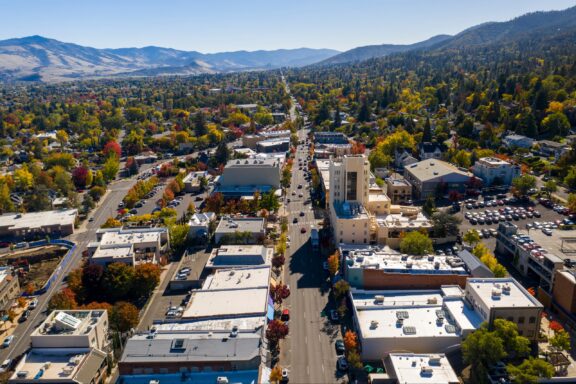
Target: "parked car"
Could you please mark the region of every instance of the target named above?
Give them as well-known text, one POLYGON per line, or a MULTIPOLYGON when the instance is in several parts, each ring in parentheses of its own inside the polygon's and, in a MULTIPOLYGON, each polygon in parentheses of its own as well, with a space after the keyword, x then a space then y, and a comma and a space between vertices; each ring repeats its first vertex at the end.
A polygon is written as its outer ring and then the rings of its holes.
POLYGON ((0 373, 2 373, 6 372, 10 370, 12 365, 12 361, 11 359, 7 359, 3 361, 3 362, 0 366, 0 373))
POLYGON ((337 355, 344 355, 345 351, 345 345, 343 341, 344 340, 336 340, 335 347, 337 355))
POLYGON ((337 369, 341 371, 347 371, 348 369, 348 364, 346 359, 344 356, 340 356, 337 362, 337 369))
POLYGON ((33 298, 29 304, 28 309, 32 310, 36 308, 38 304, 38 300, 37 298, 33 298))
POLYGON ((15 337, 14 335, 10 335, 6 337, 3 342, 2 345, 3 348, 8 348, 11 344, 13 341, 15 337))

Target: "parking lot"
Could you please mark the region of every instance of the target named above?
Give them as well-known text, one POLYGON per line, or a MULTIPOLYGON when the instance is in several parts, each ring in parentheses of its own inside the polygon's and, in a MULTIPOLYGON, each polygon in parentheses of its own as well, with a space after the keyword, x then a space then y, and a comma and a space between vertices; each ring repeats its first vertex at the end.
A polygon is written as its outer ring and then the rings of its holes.
POLYGON ((491 249, 495 249, 495 237, 497 228, 499 223, 507 221, 513 223, 523 230, 528 228, 539 230, 546 234, 550 234, 563 224, 568 224, 572 221, 569 216, 556 212, 553 206, 547 207, 539 203, 533 201, 523 202, 505 197, 507 198, 497 199, 486 201, 480 200, 476 201, 468 200, 463 204, 464 208, 457 215, 462 219, 461 230, 463 235, 471 229, 477 230, 483 242, 491 249))

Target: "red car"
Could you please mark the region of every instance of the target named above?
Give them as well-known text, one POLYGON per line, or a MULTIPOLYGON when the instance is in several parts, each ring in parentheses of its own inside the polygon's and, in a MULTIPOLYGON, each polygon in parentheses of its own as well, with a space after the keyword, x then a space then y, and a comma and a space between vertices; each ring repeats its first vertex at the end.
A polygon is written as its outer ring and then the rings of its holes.
POLYGON ((302 227, 304 228, 301 228, 301 233, 306 233, 307 229, 306 231, 306 228, 302 227))

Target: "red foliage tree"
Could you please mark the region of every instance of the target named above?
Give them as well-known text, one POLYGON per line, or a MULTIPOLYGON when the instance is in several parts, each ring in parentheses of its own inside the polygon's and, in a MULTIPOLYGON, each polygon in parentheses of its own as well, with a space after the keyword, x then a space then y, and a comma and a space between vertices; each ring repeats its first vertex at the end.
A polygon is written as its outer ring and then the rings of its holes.
POLYGON ((550 320, 549 328, 553 330, 554 332, 558 332, 565 329, 564 328, 558 321, 552 320, 551 322, 550 320))
POLYGON ((352 155, 353 154, 364 154, 366 149, 365 145, 361 143, 355 142, 353 142, 351 150, 352 155))
POLYGON ((278 255, 272 258, 272 263, 273 267, 278 268, 279 268, 285 264, 285 257, 282 255, 278 255))
POLYGON ((266 332, 266 337, 271 343, 276 343, 280 340, 285 338, 289 334, 289 329, 287 325, 283 322, 275 319, 269 322, 266 332))
POLYGON ((272 284, 270 287, 270 294, 272 299, 274 303, 279 304, 281 304, 285 299, 289 297, 290 293, 290 290, 288 286, 283 284, 279 284, 274 286, 272 284))
POLYGON ((74 183, 77 188, 85 188, 86 186, 88 174, 89 170, 85 167, 84 166, 80 166, 76 168, 75 168, 72 173, 72 178, 74 183))
POLYGON ((111 140, 104 146, 103 151, 103 153, 107 156, 114 152, 119 159, 121 156, 121 147, 116 141, 112 140, 111 140))

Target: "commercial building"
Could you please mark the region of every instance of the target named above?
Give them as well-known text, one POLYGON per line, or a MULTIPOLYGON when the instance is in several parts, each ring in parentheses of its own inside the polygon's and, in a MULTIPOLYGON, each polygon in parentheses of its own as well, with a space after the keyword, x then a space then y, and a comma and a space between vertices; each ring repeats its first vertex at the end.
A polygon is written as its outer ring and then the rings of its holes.
POLYGON ((413 187, 414 194, 417 199, 425 199, 431 196, 441 196, 446 195, 452 192, 464 193, 469 188, 471 183, 475 178, 473 174, 462 168, 459 168, 449 163, 436 159, 428 159, 411 165, 405 168, 404 173, 405 178, 413 187))
POLYGON ((229 319, 206 320, 156 324, 153 332, 137 333, 128 340, 121 359, 118 364, 121 377, 132 374, 136 377, 143 375, 153 375, 162 382, 162 378, 177 374, 177 380, 184 373, 193 380, 197 374, 200 382, 216 382, 216 376, 209 381, 201 381, 212 373, 219 377, 227 377, 231 379, 238 375, 251 375, 252 379, 247 381, 241 380, 231 382, 257 382, 258 373, 265 347, 261 340, 266 323, 265 317, 242 317, 229 319))
POLYGON ((537 340, 541 314, 543 306, 533 297, 513 278, 469 278, 464 291, 458 286, 443 286, 438 290, 367 291, 351 290, 350 295, 353 306, 353 318, 361 346, 362 358, 366 360, 376 360, 395 352, 432 353, 447 353, 459 349, 462 341, 485 321, 491 327, 495 319, 502 318, 518 324, 519 333, 533 341, 537 340))
POLYGON ((411 256, 400 253, 387 247, 377 246, 349 245, 340 245, 339 252, 341 256, 346 281, 354 288, 370 290, 395 289, 438 289, 444 285, 460 285, 463 289, 470 274, 465 263, 459 257, 430 255, 422 256, 411 256))
POLYGON ((509 163, 509 162, 493 157, 484 157, 477 161, 472 168, 472 171, 474 175, 482 180, 484 186, 499 185, 504 185, 508 186, 512 184, 512 180, 520 176, 521 174, 521 169, 519 165, 509 163))
POLYGON ((260 141, 256 144, 256 148, 257 152, 262 153, 268 153, 287 152, 290 147, 290 137, 286 138, 277 138, 264 140, 260 141))
POLYGON ((24 238, 35 235, 47 235, 53 237, 67 236, 74 233, 74 226, 79 212, 75 209, 58 210, 27 213, 9 213, 0 215, 0 237, 24 238))
POLYGON ((31 348, 16 365, 14 373, 9 380, 10 383, 103 383, 105 376, 110 345, 108 338, 108 317, 106 311, 74 310, 72 311, 54 311, 48 317, 31 335, 31 348))
POLYGON ((347 144, 350 142, 344 133, 338 132, 314 132, 314 139, 315 143, 320 144, 347 144))
POLYGON ((5 313, 10 309, 13 302, 16 298, 20 296, 20 290, 19 281, 18 277, 13 275, 12 269, 8 267, 0 267, 0 312, 5 313))
POLYGON ((431 223, 421 213, 419 208, 406 206, 392 205, 390 199, 373 180, 369 169, 370 165, 365 155, 345 156, 338 161, 330 160, 330 205, 331 222, 334 232, 336 243, 366 244, 375 244, 388 245, 394 248, 399 246, 401 234, 409 231, 427 229, 431 227, 431 223))
POLYGON ((216 220, 216 214, 213 212, 206 212, 204 213, 195 213, 190 219, 188 223, 189 227, 189 232, 188 237, 191 239, 203 238, 207 238, 210 232, 210 224, 216 220))
POLYGON ((494 320, 498 318, 505 319, 517 324, 519 334, 526 337, 532 341, 536 341, 539 335, 541 314, 544 306, 525 289, 522 285, 512 278, 470 278, 467 282, 465 293, 465 298, 482 318, 482 320, 492 326, 494 320))
POLYGON ((257 217, 243 218, 222 217, 214 233, 214 240, 216 244, 236 243, 253 244, 259 243, 264 239, 266 234, 265 223, 265 219, 257 217))
POLYGON ((246 267, 264 265, 270 265, 274 250, 273 248, 269 248, 259 245, 227 245, 219 248, 215 248, 213 249, 207 262, 205 268, 212 269, 246 267))
POLYGON ((207 171, 199 171, 197 172, 191 172, 186 175, 183 180, 184 186, 184 191, 188 193, 193 193, 201 191, 203 187, 203 179, 206 183, 206 187, 210 177, 207 171))
POLYGON ((330 203, 330 160, 321 160, 317 159, 315 162, 318 170, 318 174, 320 178, 320 185, 322 189, 324 197, 325 204, 325 208, 328 208, 330 203))
POLYGON ((261 193, 271 192, 276 192, 280 187, 280 183, 282 164, 282 160, 275 158, 269 158, 265 159, 252 159, 230 160, 225 167, 222 175, 219 179, 214 192, 220 192, 226 197, 234 197, 251 196, 257 191, 261 193))
POLYGON ((262 131, 257 134, 250 134, 242 136, 242 145, 247 148, 255 150, 257 148, 257 144, 262 141, 276 139, 290 139, 291 134, 291 130, 268 130, 266 131, 262 131))
POLYGON ((534 140, 528 137, 522 135, 514 134, 505 136, 502 140, 503 144, 510 148, 522 148, 529 149, 534 145, 534 140))
POLYGON ((270 280, 270 266, 260 266, 258 267, 231 269, 217 269, 214 274, 208 276, 200 290, 192 291, 190 302, 183 312, 182 319, 193 320, 226 319, 244 317, 266 317, 269 313, 268 295, 270 280))
POLYGON ((142 263, 157 263, 164 254, 168 251, 170 246, 168 228, 107 228, 96 230, 97 240, 88 245, 88 251, 90 263, 106 266, 109 264, 119 262, 131 265, 136 265, 142 263))
POLYGON ((350 155, 352 152, 352 144, 319 144, 314 147, 314 154, 315 158, 320 159, 327 159, 331 157, 341 157, 345 155, 350 155))
POLYGON ((445 286, 438 290, 397 290, 373 291, 351 290, 350 294, 353 308, 353 322, 358 335, 362 360, 379 360, 394 352, 431 353, 446 353, 458 350, 463 339, 480 326, 483 320, 481 316, 466 303, 461 288, 457 286, 445 286))
POLYGON ((571 147, 569 145, 553 141, 547 140, 542 140, 537 142, 536 143, 537 147, 540 154, 547 157, 553 157, 556 161, 565 154, 570 151, 571 147))
POLYGON ((513 267, 524 276, 536 281, 540 288, 546 292, 552 292, 556 271, 561 270, 564 266, 564 258, 560 257, 550 248, 544 244, 548 245, 548 241, 542 235, 539 243, 532 237, 539 236, 539 231, 533 231, 531 236, 526 232, 522 231, 514 224, 510 222, 504 222, 499 224, 496 240, 496 251, 499 255, 509 258, 513 267))
POLYGON ((394 160, 394 164, 397 169, 401 170, 405 169, 409 165, 417 163, 419 161, 410 153, 405 150, 402 151, 395 151, 394 160))
POLYGON ((402 353, 390 353, 384 360, 384 364, 388 376, 392 383, 397 384, 459 384, 460 381, 449 362, 444 354, 424 354, 402 353))
POLYGON ((412 198, 412 185, 407 181, 403 178, 396 178, 390 177, 385 179, 387 189, 386 194, 390 197, 392 204, 405 204, 409 202, 412 198))

